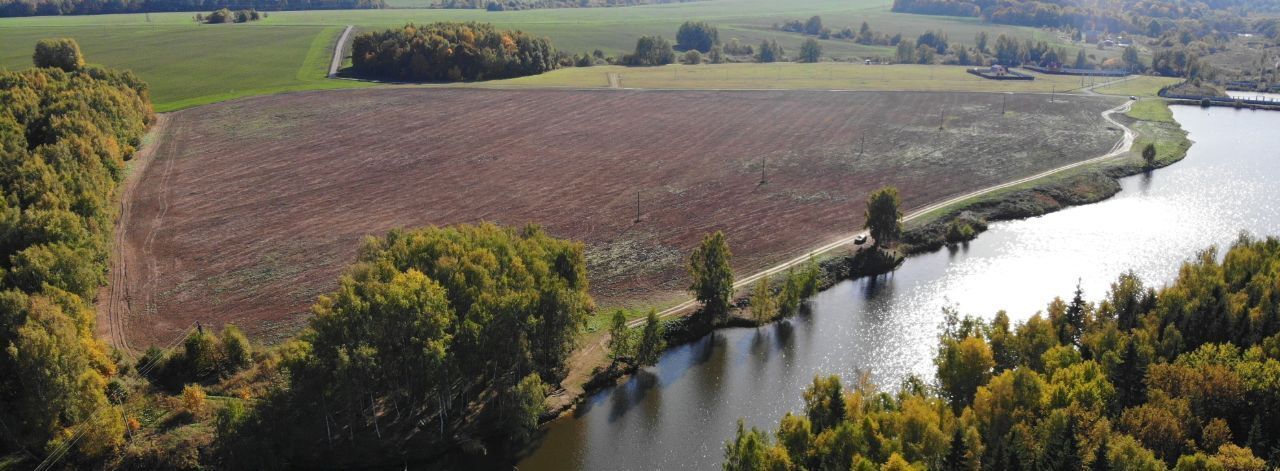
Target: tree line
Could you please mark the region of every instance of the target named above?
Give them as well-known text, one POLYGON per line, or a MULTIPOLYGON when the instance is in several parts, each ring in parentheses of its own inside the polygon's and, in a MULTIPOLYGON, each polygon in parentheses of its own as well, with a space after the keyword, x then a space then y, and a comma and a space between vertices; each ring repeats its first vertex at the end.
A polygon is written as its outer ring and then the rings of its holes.
POLYGON ((484 23, 457 23, 441 22, 421 26, 410 23, 399 29, 362 33, 353 38, 352 49, 353 72, 360 77, 406 81, 466 81, 507 78, 538 74, 558 68, 557 53, 548 39, 534 37, 520 31, 504 31, 484 23))
POLYGON ((0 0, 0 17, 13 17, 28 16, 114 14, 152 12, 212 11, 224 8, 247 9, 262 11, 343 9, 374 9, 386 7, 384 0, 181 0, 0 0))
POLYGON ((1280 303, 1280 239, 1241 236, 1223 255, 1210 248, 1183 265, 1175 282, 1157 291, 1130 272, 1119 277, 1099 302, 1087 302, 1079 287, 1069 301, 1054 299, 1044 311, 1015 326, 1003 310, 989 322, 948 311, 940 333, 933 382, 910 377, 895 392, 878 389, 866 376, 849 383, 837 377, 817 377, 804 394, 804 410, 786 414, 772 433, 742 426, 726 443, 724 469, 771 469, 1112 470, 1262 470, 1280 466, 1280 303))
POLYGON ((489 11, 512 11, 536 9, 563 8, 618 7, 657 4, 682 3, 701 0, 439 0, 432 5, 433 8, 460 9, 485 9, 489 11))
POLYGON ((217 24, 230 23, 242 23, 260 20, 263 16, 263 14, 253 9, 243 9, 234 11, 225 8, 214 11, 207 15, 197 14, 195 17, 196 22, 201 23, 217 24))
POLYGON ((119 372, 105 345, 96 338, 93 305, 98 287, 104 283, 114 215, 116 188, 125 172, 125 162, 139 146, 146 128, 153 118, 147 86, 132 73, 86 66, 78 46, 70 38, 38 41, 33 58, 35 69, 0 73, 0 207, 0 346, 0 454, 16 453, 34 463, 53 453, 65 453, 69 463, 80 463, 112 453, 123 441, 125 424, 119 415, 111 412, 107 393, 119 372))

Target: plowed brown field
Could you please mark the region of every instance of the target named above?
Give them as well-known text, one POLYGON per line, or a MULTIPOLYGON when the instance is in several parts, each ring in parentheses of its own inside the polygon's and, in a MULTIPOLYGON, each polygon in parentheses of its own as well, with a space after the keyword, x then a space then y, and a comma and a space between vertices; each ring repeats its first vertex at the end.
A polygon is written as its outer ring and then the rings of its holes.
POLYGON ((126 335, 133 349, 171 340, 195 320, 213 326, 233 321, 261 340, 276 341, 297 331, 316 296, 334 288, 343 269, 354 260, 360 239, 393 228, 486 221, 515 225, 537 222, 556 235, 587 243, 592 292, 604 307, 677 301, 686 283, 682 258, 706 231, 725 230, 740 274, 763 268, 861 228, 865 195, 882 185, 898 186, 907 209, 1105 153, 1120 137, 1098 115, 1118 102, 1116 98, 1007 95, 1008 114, 1001 116, 1003 95, 955 93, 729 92, 383 89, 287 94, 205 106, 172 114, 153 161, 142 168, 125 218, 115 263, 118 299, 117 320, 99 322, 126 335), (635 223, 637 190, 640 194, 642 218, 635 223), (762 161, 768 181, 760 185, 762 161))

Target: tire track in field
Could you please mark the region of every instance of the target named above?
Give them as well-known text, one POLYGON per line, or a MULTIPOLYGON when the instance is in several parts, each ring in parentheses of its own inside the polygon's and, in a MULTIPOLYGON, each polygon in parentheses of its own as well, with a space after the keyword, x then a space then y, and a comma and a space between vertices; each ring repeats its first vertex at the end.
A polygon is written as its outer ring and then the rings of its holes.
POLYGON ((134 155, 134 167, 127 176, 118 195, 120 207, 113 236, 111 256, 112 264, 109 274, 109 285, 104 307, 98 311, 106 313, 105 335, 110 346, 126 355, 132 357, 132 351, 127 338, 127 316, 130 312, 129 271, 129 260, 126 248, 126 229, 131 223, 133 215, 132 206, 139 182, 156 154, 157 148, 164 146, 172 147, 172 140, 165 139, 165 132, 170 119, 169 114, 158 114, 151 130, 153 140, 134 155))

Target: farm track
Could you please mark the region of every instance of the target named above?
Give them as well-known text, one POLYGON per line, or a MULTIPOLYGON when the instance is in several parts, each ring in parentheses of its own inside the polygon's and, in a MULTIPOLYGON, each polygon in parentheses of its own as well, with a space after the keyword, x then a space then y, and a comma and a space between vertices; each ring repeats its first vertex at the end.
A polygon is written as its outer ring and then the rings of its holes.
POLYGON ((860 205, 869 191, 889 183, 902 189, 905 207, 915 207, 1073 163, 1074 156, 1103 154, 1115 143, 1097 116, 1118 99, 1061 95, 1052 106, 1045 95, 1009 95, 1010 119, 999 117, 1003 97, 985 93, 890 93, 505 90, 429 90, 398 88, 289 94, 236 101, 173 113, 155 164, 137 168, 139 183, 129 194, 128 218, 122 218, 123 274, 112 276, 115 307, 113 329, 128 332, 129 347, 164 344, 196 320, 210 326, 233 321, 261 341, 279 340, 297 331, 316 295, 332 290, 363 237, 393 228, 486 221, 516 226, 537 221, 553 235, 585 241, 593 293, 603 307, 662 304, 683 297, 683 255, 708 231, 725 230, 735 250, 735 270, 751 274, 776 269, 819 240, 837 242, 849 235, 840 228, 862 227, 860 205), (636 190, 642 195, 642 221, 634 223, 636 190), (939 114, 919 111, 946 109, 946 125, 939 129, 939 114), (768 184, 760 185, 761 163, 767 164, 768 184))
POLYGON ((334 51, 328 73, 328 78, 334 78, 341 67, 343 60, 343 53, 350 34, 353 31, 354 25, 347 25, 344 30, 335 43, 334 51))
POLYGON ((106 338, 110 346, 126 355, 132 356, 132 350, 127 337, 131 297, 129 290, 129 262, 125 252, 125 232, 123 228, 129 225, 133 215, 132 206, 138 182, 160 147, 172 142, 172 139, 163 139, 171 116, 167 114, 158 114, 150 132, 155 138, 135 154, 130 172, 121 186, 118 219, 114 230, 107 297, 101 300, 98 312, 105 312, 107 322, 100 325, 100 336, 106 338))

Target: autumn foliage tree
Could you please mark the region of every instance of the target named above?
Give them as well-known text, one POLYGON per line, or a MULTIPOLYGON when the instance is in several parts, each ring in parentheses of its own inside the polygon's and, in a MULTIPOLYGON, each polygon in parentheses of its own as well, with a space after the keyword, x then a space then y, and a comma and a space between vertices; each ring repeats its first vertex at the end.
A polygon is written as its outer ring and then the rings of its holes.
POLYGON ((1005 312, 989 322, 948 312, 935 359, 937 388, 914 386, 911 379, 894 393, 880 392, 869 380, 846 386, 838 377, 818 377, 803 395, 806 414, 782 416, 775 433, 742 427, 724 445, 726 468, 736 469, 746 463, 780 469, 1114 469, 1151 470, 1218 469, 1261 470, 1280 466, 1280 315, 1274 301, 1280 298, 1280 239, 1241 237, 1221 256, 1211 249, 1183 265, 1175 281, 1160 290, 1145 289, 1132 273, 1122 275, 1098 303, 1086 302, 1080 289, 1069 303, 1056 298, 1048 307, 1048 317, 1037 314, 1012 327, 1005 312))
POLYGON ((556 52, 548 39, 534 37, 520 31, 500 31, 490 24, 441 22, 424 25, 407 24, 403 28, 358 34, 352 41, 353 72, 358 76, 381 79, 434 82, 468 81, 507 78, 539 74, 557 68, 556 52))
POLYGON ((589 295, 582 244, 552 238, 536 226, 515 229, 485 224, 390 232, 386 237, 367 240, 357 262, 341 279, 337 291, 321 297, 313 308, 315 316, 297 342, 285 348, 284 363, 292 387, 266 400, 224 446, 240 468, 289 465, 397 464, 406 454, 420 458, 434 457, 457 446, 453 436, 480 436, 515 445, 534 431, 546 392, 564 378, 566 361, 594 303, 589 295), (263 450, 290 450, 286 453, 263 454, 263 450))

